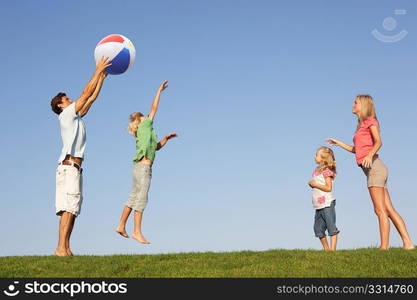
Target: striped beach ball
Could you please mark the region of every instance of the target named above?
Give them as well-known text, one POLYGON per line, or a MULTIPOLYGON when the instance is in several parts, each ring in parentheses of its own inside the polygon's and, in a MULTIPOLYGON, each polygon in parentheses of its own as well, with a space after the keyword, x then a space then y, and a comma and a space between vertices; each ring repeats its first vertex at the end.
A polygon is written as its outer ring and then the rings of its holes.
POLYGON ((107 73, 115 75, 124 73, 133 63, 135 58, 135 48, 133 44, 129 39, 122 35, 118 34, 111 34, 102 39, 96 46, 94 54, 96 63, 104 56, 109 57, 112 65, 106 68, 107 73))

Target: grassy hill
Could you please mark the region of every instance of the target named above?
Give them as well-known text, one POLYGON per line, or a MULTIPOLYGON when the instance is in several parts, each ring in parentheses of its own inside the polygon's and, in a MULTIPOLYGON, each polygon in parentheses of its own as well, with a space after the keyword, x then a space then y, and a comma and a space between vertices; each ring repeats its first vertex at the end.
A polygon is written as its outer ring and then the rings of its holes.
POLYGON ((211 252, 203 253, 190 253, 147 255, 78 256, 71 257, 37 256, 0 257, 0 278, 55 277, 77 278, 82 277, 92 278, 99 277, 132 277, 136 278, 167 277, 181 278, 188 277, 197 278, 220 277, 237 277, 241 278, 264 277, 280 278, 291 277, 299 278, 306 277, 417 277, 417 250, 408 251, 396 248, 384 252, 374 248, 367 249, 343 250, 328 252, 312 250, 272 250, 259 252, 249 251, 218 253, 211 252))

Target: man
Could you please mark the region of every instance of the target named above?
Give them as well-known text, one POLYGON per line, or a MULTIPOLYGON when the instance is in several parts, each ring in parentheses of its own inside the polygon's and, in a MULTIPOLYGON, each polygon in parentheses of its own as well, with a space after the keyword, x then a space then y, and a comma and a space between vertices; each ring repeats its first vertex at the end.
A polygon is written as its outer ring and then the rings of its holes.
POLYGON ((51 104, 52 109, 59 117, 63 146, 56 172, 56 197, 55 201, 56 209, 56 214, 60 217, 58 246, 55 251, 55 255, 60 256, 72 256, 73 254, 70 248, 70 238, 76 217, 80 214, 82 199, 82 170, 81 166, 83 162, 86 138, 86 133, 84 123, 81 117, 85 116, 91 107, 100 92, 103 82, 107 75, 104 71, 107 67, 111 65, 108 58, 103 57, 96 65, 96 69, 91 79, 85 87, 80 97, 74 102, 63 93, 59 93, 52 99, 51 104))

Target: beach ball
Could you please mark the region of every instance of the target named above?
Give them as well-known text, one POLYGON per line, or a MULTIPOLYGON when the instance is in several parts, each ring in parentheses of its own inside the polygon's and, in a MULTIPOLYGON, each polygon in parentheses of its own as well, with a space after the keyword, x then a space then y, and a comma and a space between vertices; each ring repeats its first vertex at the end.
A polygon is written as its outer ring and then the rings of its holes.
POLYGON ((124 73, 133 63, 135 58, 135 48, 132 42, 126 37, 122 35, 118 34, 112 34, 103 38, 97 45, 94 52, 96 64, 103 56, 111 58, 111 66, 107 67, 105 71, 110 74, 115 75, 124 73))

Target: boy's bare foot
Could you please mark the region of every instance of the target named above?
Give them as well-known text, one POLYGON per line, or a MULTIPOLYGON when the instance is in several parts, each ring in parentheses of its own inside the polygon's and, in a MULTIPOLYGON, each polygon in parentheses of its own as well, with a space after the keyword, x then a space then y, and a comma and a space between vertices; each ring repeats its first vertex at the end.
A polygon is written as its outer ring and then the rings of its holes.
POLYGON ((403 249, 407 250, 411 250, 415 249, 415 246, 412 244, 406 244, 408 245, 404 245, 403 248, 403 249))
POLYGON ((381 247, 379 247, 379 250, 385 251, 389 250, 389 248, 381 247))
POLYGON ((118 233, 122 236, 126 238, 129 238, 129 236, 126 231, 127 230, 123 229, 117 228, 116 231, 118 233))
POLYGON ((70 249, 66 249, 68 250, 66 251, 68 255, 69 256, 73 256, 73 254, 71 250, 70 249))
POLYGON ((64 251, 56 249, 54 253, 56 256, 60 256, 61 257, 65 256, 69 256, 67 252, 64 250, 64 251))
POLYGON ((146 240, 144 236, 140 234, 137 234, 133 233, 132 235, 132 239, 133 238, 141 243, 146 244, 150 244, 150 242, 146 240))

